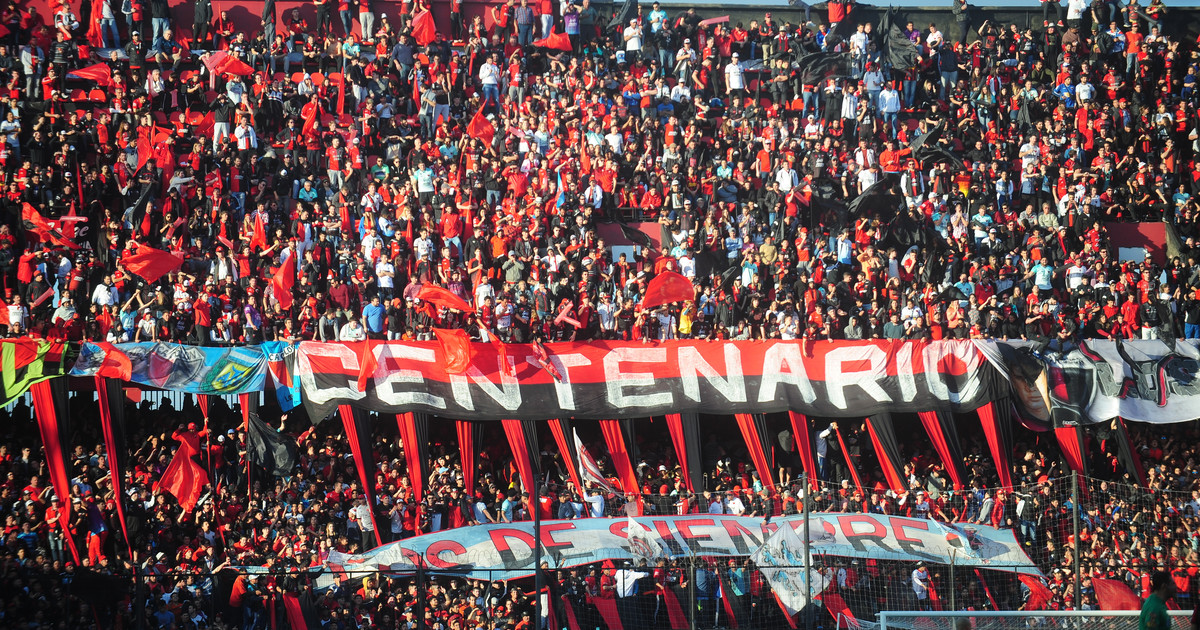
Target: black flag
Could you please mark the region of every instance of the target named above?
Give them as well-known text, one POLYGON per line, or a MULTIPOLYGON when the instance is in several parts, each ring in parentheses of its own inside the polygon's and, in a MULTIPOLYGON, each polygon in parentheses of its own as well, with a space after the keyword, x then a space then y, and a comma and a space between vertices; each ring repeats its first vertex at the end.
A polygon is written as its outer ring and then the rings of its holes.
POLYGON ((901 28, 895 19, 895 9, 889 8, 880 21, 879 31, 883 36, 883 60, 895 70, 901 71, 918 66, 920 51, 916 45, 905 36, 901 28))
POLYGON ((639 4, 638 0, 625 0, 621 8, 608 25, 610 28, 616 25, 621 25, 622 28, 638 15, 639 4))
POLYGON ((626 239, 635 244, 649 249, 653 249, 653 242, 651 237, 640 230, 621 223, 620 227, 623 235, 626 239))
POLYGON ((942 121, 926 133, 913 140, 908 147, 911 151, 913 158, 922 163, 929 163, 946 162, 961 170, 966 170, 965 163, 938 143, 945 130, 946 121, 942 121))
POLYGON ((268 469, 273 475, 282 476, 290 474, 297 465, 298 457, 298 451, 296 442, 274 430, 255 413, 251 412, 248 416, 248 438, 249 454, 252 462, 256 465, 268 469))
POLYGON ((899 183, 899 177, 893 173, 885 173, 880 179, 865 190, 848 204, 846 210, 849 217, 854 218, 864 217, 885 220, 894 216, 903 206, 903 198, 892 191, 899 183))
POLYGON ((816 52, 806 55, 797 62, 797 66, 801 74, 802 80, 805 84, 817 85, 831 78, 847 77, 851 75, 851 58, 849 53, 816 52))

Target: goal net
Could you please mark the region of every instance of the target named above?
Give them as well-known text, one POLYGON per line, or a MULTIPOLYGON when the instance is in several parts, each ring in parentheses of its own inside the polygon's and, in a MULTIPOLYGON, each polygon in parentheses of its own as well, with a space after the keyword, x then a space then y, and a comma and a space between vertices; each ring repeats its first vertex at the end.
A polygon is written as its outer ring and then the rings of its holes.
MULTIPOLYGON (((1035 612, 1013 611, 970 611, 948 612, 881 611, 877 622, 839 620, 838 629, 869 630, 1014 630, 1040 629, 1069 630, 1137 630, 1140 612, 1136 611, 1041 611, 1035 612)), ((1170 610, 1172 630, 1189 630, 1192 610, 1170 610)))

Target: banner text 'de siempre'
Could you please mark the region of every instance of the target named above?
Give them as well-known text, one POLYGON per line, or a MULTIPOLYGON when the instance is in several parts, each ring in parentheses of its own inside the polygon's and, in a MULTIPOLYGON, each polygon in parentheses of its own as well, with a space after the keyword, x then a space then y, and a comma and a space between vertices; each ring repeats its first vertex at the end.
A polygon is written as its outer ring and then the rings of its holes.
MULTIPOLYGON (((813 514, 810 521, 810 552, 813 557, 832 556, 948 564, 953 560, 957 565, 1039 575, 1038 569, 1021 549, 1012 532, 982 525, 941 524, 930 520, 871 514, 827 514, 813 514)), ((388 544, 360 555, 331 552, 325 574, 364 571, 410 572, 422 565, 426 570, 459 574, 478 579, 513 579, 532 574, 534 538, 532 522, 475 526, 428 534, 388 544)), ((803 517, 776 518, 769 523, 753 517, 690 515, 634 518, 656 538, 665 555, 672 558, 746 556, 753 554, 778 527, 793 527, 803 541, 803 517)), ((626 532, 628 518, 595 518, 541 523, 543 558, 555 569, 609 560, 633 560, 626 532)))

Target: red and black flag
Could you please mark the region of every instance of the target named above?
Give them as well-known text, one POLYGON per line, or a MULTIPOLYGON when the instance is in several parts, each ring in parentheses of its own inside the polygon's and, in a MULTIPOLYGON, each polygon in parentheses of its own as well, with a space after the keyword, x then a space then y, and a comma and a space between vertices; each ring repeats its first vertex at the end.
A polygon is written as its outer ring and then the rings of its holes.
POLYGON ((132 542, 128 534, 125 513, 125 504, 126 496, 123 486, 126 467, 125 416, 125 399, 122 382, 113 378, 106 378, 98 374, 94 377, 98 398, 99 412, 111 479, 111 485, 117 510, 118 521, 132 557, 133 551, 132 542))
POLYGON ((59 523, 63 531, 68 532, 67 538, 73 558, 77 564, 80 559, 70 527, 71 493, 70 478, 66 466, 68 457, 67 447, 71 443, 70 416, 68 396, 68 383, 66 377, 37 382, 30 387, 34 405, 34 413, 44 449, 46 464, 54 491, 60 502, 59 523))
POLYGON ((960 443, 953 415, 949 413, 931 411, 929 412, 918 412, 918 416, 930 439, 935 451, 941 459, 942 463, 956 490, 965 488, 966 475, 960 443))
POLYGON ((900 450, 893 423, 890 414, 883 413, 868 416, 865 423, 873 446, 886 480, 891 489, 896 492, 901 493, 908 489, 904 471, 904 462, 900 450))
POLYGON ((406 464, 417 502, 421 501, 424 495, 424 481, 429 477, 428 462, 428 437, 429 415, 422 413, 410 412, 397 415, 397 421, 404 451, 406 464))
POLYGON ((703 489, 703 466, 700 456, 702 446, 699 425, 699 413, 668 414, 665 416, 685 484, 690 492, 696 492, 696 488, 703 489))
POLYGON ((532 494, 537 486, 537 480, 540 473, 540 458, 531 456, 539 452, 536 422, 527 420, 505 419, 501 423, 513 454, 523 487, 532 494))
POLYGON ((766 425, 765 416, 761 414, 735 414, 735 418, 745 441, 755 467, 764 485, 769 488, 774 488, 771 435, 766 425))
POLYGON ((29 232, 37 236, 39 240, 55 246, 64 247, 70 249, 78 249, 79 245, 65 238, 59 229, 53 227, 32 205, 25 203, 22 207, 22 219, 23 227, 29 232))
MULTIPOLYGON (((358 473, 360 482, 367 500, 370 510, 372 523, 375 524, 374 508, 375 504, 374 482, 375 478, 375 463, 372 449, 364 449, 364 444, 371 445, 371 428, 365 411, 346 405, 340 405, 339 411, 358 473)), ((379 527, 375 527, 376 544, 382 544, 379 527)))

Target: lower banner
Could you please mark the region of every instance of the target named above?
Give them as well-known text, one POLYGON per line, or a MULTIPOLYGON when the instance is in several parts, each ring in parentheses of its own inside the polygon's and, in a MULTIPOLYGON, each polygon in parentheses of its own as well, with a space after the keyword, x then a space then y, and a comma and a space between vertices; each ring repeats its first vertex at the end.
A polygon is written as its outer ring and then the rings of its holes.
MULTIPOLYGON (((980 525, 940 524, 930 520, 871 514, 824 513, 810 516, 810 553, 813 557, 832 556, 949 564, 953 556, 956 565, 1035 575, 1042 575, 1017 542, 1012 531, 980 525)), ((373 571, 412 573, 420 567, 429 572, 455 574, 474 579, 493 580, 518 579, 532 574, 535 540, 532 521, 474 526, 428 534, 385 545, 362 554, 331 553, 318 585, 331 586, 335 580, 373 571)), ((803 517, 777 518, 766 524, 761 518, 691 515, 632 519, 644 527, 660 546, 665 557, 751 557, 779 527, 792 527, 803 536, 803 517)), ((542 558, 556 569, 611 560, 635 560, 640 554, 630 547, 627 518, 596 518, 541 523, 542 558)))
MULTIPOLYGON (((199 394, 236 394, 264 391, 266 376, 266 363, 262 348, 258 345, 224 348, 202 347, 156 342, 112 344, 116 349, 128 357, 131 373, 129 382, 161 389, 199 394)), ((97 374, 104 362, 106 351, 96 344, 85 343, 70 375, 91 377, 97 374)))

